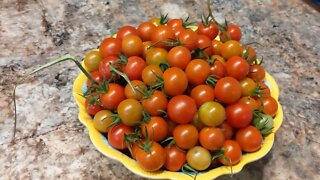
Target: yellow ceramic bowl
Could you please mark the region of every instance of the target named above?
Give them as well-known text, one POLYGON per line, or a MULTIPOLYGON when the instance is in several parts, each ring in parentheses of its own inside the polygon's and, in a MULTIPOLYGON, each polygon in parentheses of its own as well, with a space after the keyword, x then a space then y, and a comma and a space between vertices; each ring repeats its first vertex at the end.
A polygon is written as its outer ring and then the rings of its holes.
MULTIPOLYGON (((137 163, 137 162, 121 152, 111 147, 108 142, 106 138, 95 129, 91 118, 86 112, 84 104, 85 100, 81 95, 86 87, 87 77, 82 73, 74 80, 73 90, 73 94, 75 98, 77 104, 79 108, 79 120, 88 128, 91 141, 100 152, 105 155, 120 162, 127 168, 136 174, 147 178, 158 179, 179 179, 183 180, 194 179, 189 176, 185 174, 178 172, 173 172, 162 170, 155 172, 148 172, 142 169, 137 163)), ((273 77, 266 73, 265 82, 269 87, 271 91, 271 96, 277 100, 279 109, 274 119, 274 127, 272 131, 264 140, 261 149, 256 152, 252 153, 246 153, 241 159, 240 163, 234 166, 233 167, 233 173, 240 172, 243 167, 247 164, 262 158, 270 151, 274 142, 275 133, 281 125, 283 119, 283 115, 282 108, 278 101, 279 90, 276 82, 273 77)), ((197 179, 205 180, 208 179, 213 179, 219 176, 231 173, 231 168, 226 166, 222 166, 217 168, 209 170, 210 171, 200 173, 197 177, 197 179)))

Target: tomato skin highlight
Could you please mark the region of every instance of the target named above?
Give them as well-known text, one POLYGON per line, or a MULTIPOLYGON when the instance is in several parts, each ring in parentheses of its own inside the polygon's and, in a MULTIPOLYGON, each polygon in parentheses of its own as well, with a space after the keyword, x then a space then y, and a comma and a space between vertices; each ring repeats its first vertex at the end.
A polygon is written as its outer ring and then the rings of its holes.
POLYGON ((188 124, 179 124, 174 128, 173 135, 174 140, 177 146, 182 149, 189 149, 193 147, 197 144, 199 135, 198 131, 195 126, 188 124))
POLYGON ((153 92, 153 93, 149 98, 145 99, 142 101, 142 105, 145 110, 149 115, 153 116, 157 116, 162 114, 162 111, 165 111, 167 108, 168 101, 166 96, 160 91, 157 90, 153 92))
POLYGON ((117 33, 117 38, 122 39, 124 39, 126 36, 133 35, 139 36, 139 33, 135 27, 131 26, 124 26, 120 28, 117 33))
MULTIPOLYGON (((109 56, 108 56, 102 59, 101 63, 100 61, 99 70, 100 74, 106 79, 110 79, 112 76, 112 72, 110 70, 110 65, 117 61, 119 58, 119 56, 115 55, 111 55, 109 56)), ((117 67, 116 65, 115 67, 117 67)))
POLYGON ((260 111, 261 110, 263 109, 263 112, 266 114, 267 114, 271 116, 275 116, 278 110, 278 104, 276 100, 272 97, 270 96, 266 96, 268 97, 262 97, 262 99, 260 100, 262 100, 263 108, 262 107, 262 106, 259 106, 260 111))
POLYGON ((89 52, 85 55, 84 60, 84 62, 85 66, 89 72, 90 72, 98 70, 100 62, 101 62, 102 58, 99 52, 100 51, 97 51, 93 50, 89 52))
POLYGON ((196 49, 198 41, 198 37, 197 33, 189 29, 185 29, 187 30, 182 30, 178 37, 179 41, 183 44, 185 44, 185 47, 189 49, 191 51, 196 49))
POLYGON ((128 58, 128 62, 124 68, 123 67, 123 72, 128 76, 129 80, 141 80, 142 76, 142 72, 146 65, 145 61, 141 58, 137 56, 132 56, 128 58))
POLYGON ((140 37, 135 35, 129 35, 125 37, 124 37, 122 41, 122 51, 127 57, 134 56, 141 56, 143 52, 143 46, 142 41, 140 37))
POLYGON ((138 163, 144 170, 152 172, 155 171, 159 170, 164 164, 165 162, 165 152, 162 146, 157 143, 158 142, 153 142, 149 152, 147 152, 139 147, 136 151, 136 159, 138 163))
POLYGON ((257 64, 250 66, 250 68, 248 76, 249 77, 259 82, 263 80, 265 77, 265 71, 263 67, 257 64))
POLYGON ((248 126, 245 128, 239 129, 236 134, 236 138, 235 139, 239 144, 244 152, 254 152, 260 149, 260 146, 261 148, 263 138, 259 130, 256 128, 252 126, 248 126))
POLYGON ((167 106, 167 114, 170 120, 171 120, 174 122, 181 124, 185 124, 191 122, 197 110, 196 104, 194 100, 190 97, 186 95, 177 95, 170 99, 167 106))
POLYGON ((197 85, 204 84, 210 73, 210 68, 209 64, 205 61, 201 59, 194 59, 188 64, 185 70, 188 80, 189 83, 193 85, 197 85))
POLYGON ((239 102, 237 103, 226 106, 226 115, 228 124, 235 128, 244 128, 248 126, 251 122, 253 118, 253 112, 250 106, 244 103, 239 102))
POLYGON ((218 34, 219 32, 218 26, 214 23, 216 22, 211 22, 208 26, 204 25, 206 24, 200 23, 198 26, 197 32, 198 34, 207 36, 210 40, 214 40, 218 34))
POLYGON ((165 156, 166 158, 164 166, 167 170, 176 172, 177 171, 181 170, 186 161, 186 153, 181 150, 174 145, 170 146, 168 146, 164 148, 165 152, 165 156))
POLYGON ((174 47, 169 51, 167 56, 167 60, 171 68, 172 67, 177 67, 183 70, 187 67, 188 64, 191 60, 191 52, 185 47, 181 46, 177 46, 175 47, 174 47))
POLYGON ((221 56, 226 59, 228 59, 234 56, 240 56, 242 52, 242 48, 239 42, 232 40, 230 40, 226 42, 221 45, 221 56))
POLYGON ((128 134, 133 132, 133 131, 132 127, 127 126, 123 124, 118 124, 118 125, 111 127, 108 132, 108 141, 111 146, 117 149, 118 149, 122 150, 127 148, 126 142, 125 144, 124 142, 124 134, 128 134))
POLYGON ((151 40, 152 33, 156 26, 153 23, 149 22, 145 22, 141 24, 140 24, 137 29, 137 30, 140 34, 140 36, 143 41, 147 41, 151 40))

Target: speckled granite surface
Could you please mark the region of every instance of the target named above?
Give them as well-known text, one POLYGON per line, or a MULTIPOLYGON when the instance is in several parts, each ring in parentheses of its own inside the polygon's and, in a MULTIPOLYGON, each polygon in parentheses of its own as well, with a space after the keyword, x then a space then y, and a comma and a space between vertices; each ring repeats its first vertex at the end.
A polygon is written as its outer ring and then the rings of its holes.
MULTIPOLYGON (((63 0, 2 0, 0 4, 0 146, 0 179, 142 179, 130 172, 118 162, 108 159, 98 152, 90 142, 87 131, 77 119, 77 108, 71 94, 72 82, 79 72, 72 63, 65 63, 40 73, 18 87, 18 121, 17 142, 14 146, 9 143, 12 134, 13 120, 10 97, 13 85, 23 73, 31 70, 34 66, 45 63, 54 58, 67 52, 80 58, 90 49, 97 46, 102 39, 114 32, 122 25, 127 24, 135 25, 163 12, 169 12, 170 17, 185 17, 189 15, 192 20, 197 20, 201 13, 200 9, 205 7, 205 1, 178 0, 174 1, 151 1, 143 0, 135 1, 63 0)), ((264 57, 266 70, 276 78, 280 87, 280 101, 283 107, 285 117, 282 126, 278 131, 273 149, 262 159, 246 166, 241 173, 234 175, 233 179, 309 179, 320 179, 320 119, 320 13, 298 0, 284 1, 256 1, 252 0, 234 1, 214 0, 214 12, 218 20, 227 19, 238 24, 242 28, 244 42, 258 41, 264 46, 256 46, 259 57, 264 57)), ((229 175, 218 179, 230 179, 229 175)))

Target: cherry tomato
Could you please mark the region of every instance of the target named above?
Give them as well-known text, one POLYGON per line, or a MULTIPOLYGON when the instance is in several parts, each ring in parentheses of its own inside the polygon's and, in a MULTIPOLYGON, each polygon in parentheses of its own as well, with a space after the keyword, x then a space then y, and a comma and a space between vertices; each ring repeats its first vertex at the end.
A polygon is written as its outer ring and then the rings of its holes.
POLYGON ((185 69, 188 64, 191 60, 191 52, 185 47, 181 46, 177 46, 173 48, 169 51, 169 52, 167 56, 167 60, 171 68, 172 67, 177 67, 183 70, 185 69))
POLYGON ((168 101, 165 95, 160 91, 154 91, 150 97, 146 98, 142 101, 142 105, 145 110, 149 115, 153 116, 157 116, 161 114, 162 114, 162 112, 166 110, 168 102, 168 101))
POLYGON ((185 29, 187 30, 182 30, 178 37, 179 41, 187 48, 191 51, 196 49, 198 42, 198 37, 197 33, 193 31, 190 29, 185 29))
POLYGON ((167 26, 171 28, 172 29, 174 29, 178 27, 182 27, 183 25, 183 20, 182 19, 178 19, 174 18, 174 19, 169 20, 167 24, 167 26))
POLYGON ((116 110, 121 101, 123 101, 126 97, 125 98, 124 88, 121 86, 115 83, 109 83, 108 87, 108 91, 105 93, 101 95, 100 100, 104 107, 110 110, 116 110))
POLYGON ((242 48, 239 42, 232 40, 230 40, 226 42, 221 45, 221 54, 223 58, 228 59, 233 56, 240 56, 242 52, 242 48))
POLYGON ((167 58, 168 54, 167 50, 166 50, 162 48, 152 48, 148 50, 146 57, 146 63, 149 65, 153 64, 159 66, 161 62, 162 63, 167 62, 167 58))
POLYGON ((146 41, 142 43, 143 47, 143 51, 142 55, 145 60, 146 58, 147 52, 149 51, 149 47, 152 45, 151 41, 146 41))
POLYGON ((122 43, 120 38, 108 38, 104 39, 102 43, 101 43, 99 47, 99 51, 101 55, 102 59, 103 58, 113 55, 117 55, 122 52, 121 51, 122 47, 121 48, 122 43))
POLYGON ((151 22, 145 22, 141 24, 140 24, 137 29, 138 33, 139 31, 140 36, 143 41, 150 41, 151 39, 151 37, 152 33, 156 26, 151 22))
POLYGON ((261 98, 263 106, 260 106, 260 111, 262 108, 264 113, 269 115, 272 116, 276 115, 276 114, 278 110, 278 106, 277 102, 273 97, 270 96, 264 97, 261 98))
POLYGON ((142 72, 142 79, 145 84, 149 86, 156 84, 158 81, 159 80, 157 76, 162 77, 163 75, 163 73, 159 67, 155 65, 149 65, 145 67, 142 72))
POLYGON ((168 68, 163 74, 164 84, 164 90, 167 95, 171 96, 175 96, 181 94, 183 94, 187 88, 188 84, 188 80, 186 75, 184 71, 176 67, 170 67, 172 68, 168 68))
MULTIPOLYGON (((143 69, 147 66, 146 65, 145 61, 141 58, 137 56, 132 56, 128 58, 128 62, 127 63, 123 68, 123 72, 128 76, 129 80, 140 80, 143 78, 141 77, 143 69)), ((125 38, 129 37, 131 36, 128 36, 125 38)))
POLYGON ((85 104, 86 110, 88 114, 93 115, 94 115, 98 112, 104 109, 103 107, 95 103, 89 103, 88 99, 87 101, 86 99, 85 104))
POLYGON ((199 111, 199 118, 203 124, 207 125, 205 126, 215 127, 221 124, 222 124, 226 117, 225 110, 223 106, 220 103, 212 101, 213 102, 207 102, 200 106, 199 111))
POLYGON ((210 74, 215 76, 218 79, 222 79, 220 78, 225 77, 226 72, 224 64, 220 61, 219 60, 215 60, 213 65, 210 66, 210 74))
POLYGON ((242 102, 250 106, 252 110, 258 109, 259 105, 258 107, 258 102, 253 98, 249 96, 245 96, 241 98, 240 98, 239 102, 242 102))
POLYGON ((170 120, 180 124, 185 124, 191 122, 197 110, 196 104, 194 100, 190 97, 186 95, 177 95, 170 99, 167 106, 167 114, 170 120))
POLYGON ((228 166, 237 164, 240 160, 242 155, 242 151, 240 146, 236 141, 232 140, 226 140, 224 143, 222 148, 224 149, 224 157, 223 157, 219 159, 221 163, 228 166))
POLYGON ((131 99, 141 100, 143 97, 143 91, 146 90, 147 90, 147 86, 141 81, 137 80, 133 80, 132 82, 131 80, 131 84, 132 84, 134 88, 136 93, 134 93, 134 92, 129 84, 126 85, 124 90, 125 92, 125 94, 126 98, 131 99))
POLYGON ((234 129, 225 121, 219 126, 218 125, 219 130, 220 128, 221 130, 224 135, 225 139, 231 139, 234 133, 234 129))
POLYGON ((199 141, 202 147, 203 147, 208 150, 216 150, 219 148, 221 148, 225 140, 224 134, 223 133, 220 129, 212 127, 206 127, 202 129, 199 134, 199 141))
POLYGON ((245 60, 238 56, 234 56, 230 58, 229 58, 226 63, 225 65, 226 69, 227 75, 233 77, 240 81, 241 80, 245 78, 249 72, 249 64, 245 60))
POLYGON ((156 26, 159 26, 160 24, 160 19, 155 17, 154 17, 152 18, 151 18, 149 22, 150 22, 156 26))
MULTIPOLYGON (((161 25, 159 25, 153 30, 151 38, 151 42, 154 43, 161 41, 171 42, 172 40, 170 39, 174 38, 174 34, 171 28, 167 26, 161 25)), ((157 44, 156 47, 167 48, 168 48, 165 43, 161 42, 157 44)))
POLYGON ((248 76, 249 77, 259 82, 260 81, 262 81, 265 77, 265 71, 263 67, 260 65, 257 64, 250 66, 250 68, 248 76))
POLYGON ((178 39, 181 33, 186 30, 184 27, 177 27, 173 29, 172 28, 175 38, 177 38, 178 39))
POLYGON ((256 60, 256 53, 254 49, 250 46, 246 45, 248 46, 244 46, 243 49, 241 57, 244 57, 245 54, 247 54, 247 58, 246 59, 249 64, 251 64, 255 61, 253 60, 256 60))
POLYGON ((210 68, 209 63, 201 59, 194 59, 196 60, 192 60, 187 66, 185 70, 188 80, 189 83, 193 85, 197 85, 204 84, 210 73, 210 68))
POLYGON ((165 154, 166 159, 165 162, 164 166, 167 170, 176 172, 177 171, 181 170, 181 169, 186 162, 186 153, 178 148, 177 146, 171 145, 173 146, 168 146, 164 148, 165 154))
POLYGON ((253 112, 250 106, 244 103, 239 102, 237 103, 226 106, 226 115, 228 124, 235 128, 243 128, 248 126, 251 122, 253 118, 253 112))
POLYGON ((139 147, 136 153, 136 159, 139 165, 145 170, 150 172, 159 170, 164 164, 165 162, 165 152, 162 146, 157 143, 158 142, 153 142, 151 147, 150 147, 149 151, 146 151, 140 148, 139 147))
POLYGON ((212 42, 213 54, 216 55, 221 55, 221 48, 223 43, 221 41, 217 40, 213 40, 212 42))
POLYGON ((214 23, 216 22, 211 22, 207 27, 205 24, 201 23, 198 25, 197 33, 201 35, 205 35, 206 36, 211 40, 215 39, 219 32, 218 26, 214 23))
POLYGON ((223 77, 225 78, 221 78, 216 84, 215 89, 215 97, 220 101, 223 103, 230 104, 235 102, 238 101, 241 96, 241 87, 239 82, 235 79, 231 77, 223 77))
POLYGON ((260 149, 260 146, 261 148, 263 138, 259 130, 253 126, 248 126, 245 128, 239 129, 236 134, 236 138, 235 139, 239 144, 244 152, 254 152, 260 149))
POLYGON ((100 62, 101 62, 102 58, 99 52, 99 51, 92 50, 94 51, 90 51, 85 55, 84 60, 84 62, 85 66, 89 72, 90 72, 98 70, 100 62))
POLYGON ((166 121, 161 117, 157 116, 153 116, 148 123, 145 123, 141 125, 142 134, 146 139, 146 130, 148 133, 148 137, 150 141, 154 141, 158 142, 163 140, 167 137, 168 129, 168 125, 166 121))
POLYGON ((124 37, 131 35, 134 35, 139 36, 139 32, 138 31, 135 27, 129 26, 124 26, 120 28, 117 33, 117 38, 124 39, 124 37))
POLYGON ((187 163, 194 169, 200 171, 207 169, 210 165, 212 160, 211 161, 211 156, 209 151, 206 149, 200 146, 196 146, 188 150, 186 158, 187 159, 187 163))
POLYGON ((122 123, 128 126, 132 126, 137 125, 141 121, 143 117, 142 113, 143 109, 142 106, 139 101, 138 101, 134 99, 126 99, 122 101, 121 102, 117 107, 117 111, 122 123))
POLYGON ((197 43, 197 47, 201 49, 204 49, 205 48, 204 52, 209 55, 212 55, 213 53, 212 45, 212 41, 209 39, 210 38, 204 35, 198 35, 197 43))
POLYGON ((184 149, 189 149, 193 147, 197 144, 199 135, 198 132, 198 130, 193 125, 187 124, 180 124, 176 126, 173 132, 173 137, 176 144, 179 148, 184 149))
MULTIPOLYGON (((91 76, 97 83, 102 82, 103 82, 104 79, 102 75, 99 71, 94 71, 90 73, 91 76)), ((87 87, 90 87, 91 86, 91 82, 88 78, 87 83, 87 87)), ((97 87, 99 85, 93 85, 97 87)))
POLYGON ((127 144, 124 141, 124 134, 129 134, 133 132, 133 128, 129 126, 127 126, 123 124, 118 124, 118 125, 111 127, 108 132, 108 141, 111 146, 117 149, 118 149, 122 150, 127 148, 127 144))
POLYGON ((256 82, 253 79, 249 78, 244 78, 244 79, 240 81, 241 91, 242 97, 245 96, 251 96, 255 90, 257 86, 256 82))
POLYGON ((141 56, 143 52, 143 46, 142 41, 140 37, 136 35, 128 35, 124 37, 122 41, 122 51, 127 57, 134 56, 141 56))
POLYGON ((94 117, 93 122, 94 127, 100 132, 103 133, 107 133, 110 128, 109 125, 116 120, 115 119, 115 118, 109 116, 113 114, 111 111, 107 110, 102 110, 98 112, 97 112, 94 117))
POLYGON ((213 60, 220 61, 224 66, 226 62, 226 60, 220 55, 212 55, 211 58, 213 60))
MULTIPOLYGON (((112 72, 110 70, 110 64, 111 64, 115 62, 119 59, 119 57, 115 55, 111 55, 113 56, 108 56, 104 58, 101 62, 99 66, 99 71, 104 78, 106 79, 110 79, 112 76, 112 72)), ((117 68, 120 66, 114 65, 115 68, 117 68)))
POLYGON ((199 85, 195 87, 191 90, 191 91, 190 95, 195 101, 198 108, 203 104, 207 102, 215 100, 214 99, 214 89, 211 87, 207 85, 199 85))
POLYGON ((227 28, 226 32, 221 32, 220 35, 220 39, 223 41, 225 41, 229 39, 230 38, 231 40, 240 41, 242 34, 240 29, 237 25, 231 24, 230 23, 227 27, 227 28))

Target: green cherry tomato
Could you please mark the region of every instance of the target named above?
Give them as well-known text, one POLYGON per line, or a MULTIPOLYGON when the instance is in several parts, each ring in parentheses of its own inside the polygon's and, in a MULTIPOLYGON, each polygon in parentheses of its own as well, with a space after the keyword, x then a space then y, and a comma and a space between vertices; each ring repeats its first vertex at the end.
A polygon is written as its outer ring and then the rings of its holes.
POLYGON ((95 71, 98 70, 99 66, 100 63, 102 58, 99 52, 100 51, 96 51, 94 50, 89 52, 85 55, 84 62, 85 66, 89 72, 95 71))
POLYGON ((109 116, 113 114, 111 111, 107 110, 102 110, 95 114, 93 121, 93 124, 96 129, 100 132, 103 133, 107 133, 110 127, 108 127, 113 121, 114 123, 115 118, 109 116))

